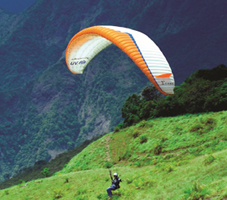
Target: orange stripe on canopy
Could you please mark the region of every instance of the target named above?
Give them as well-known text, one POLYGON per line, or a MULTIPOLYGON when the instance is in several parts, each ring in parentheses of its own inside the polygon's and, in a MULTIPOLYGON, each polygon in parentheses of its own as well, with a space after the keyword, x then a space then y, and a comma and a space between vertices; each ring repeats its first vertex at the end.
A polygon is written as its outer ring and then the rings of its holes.
POLYGON ((157 78, 168 78, 173 74, 171 73, 165 73, 163 74, 154 76, 157 78))
MULTIPOLYGON (((117 31, 110 28, 99 26, 94 26, 82 30, 75 35, 74 36, 70 41, 66 50, 66 55, 65 59, 68 64, 67 59, 68 61, 71 48, 70 50, 70 45, 74 43, 72 42, 77 39, 77 38, 87 34, 92 34, 91 38, 92 37, 96 34, 105 38, 113 43, 117 46, 131 58, 134 62, 143 72, 154 85, 162 94, 166 95, 170 94, 165 92, 159 87, 153 76, 149 70, 141 54, 136 45, 130 36, 126 33, 117 31)), ((68 65, 67 65, 70 71, 73 73, 70 69, 68 65)))

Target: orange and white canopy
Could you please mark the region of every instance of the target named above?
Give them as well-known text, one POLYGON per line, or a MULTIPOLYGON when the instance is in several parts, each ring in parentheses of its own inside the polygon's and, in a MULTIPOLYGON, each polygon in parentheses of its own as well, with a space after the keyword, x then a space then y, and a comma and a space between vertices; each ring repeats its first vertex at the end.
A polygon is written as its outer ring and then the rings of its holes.
POLYGON ((159 48, 149 37, 142 33, 128 28, 119 27, 115 26, 94 26, 82 30, 75 35, 70 41, 67 47, 66 52, 66 63, 70 71, 75 74, 82 74, 84 69, 93 58, 95 56, 101 51, 113 43, 117 46, 131 58, 134 62, 143 72, 154 85, 161 93, 166 95, 174 93, 173 88, 174 90, 175 85, 173 76, 172 71, 165 57, 159 48))

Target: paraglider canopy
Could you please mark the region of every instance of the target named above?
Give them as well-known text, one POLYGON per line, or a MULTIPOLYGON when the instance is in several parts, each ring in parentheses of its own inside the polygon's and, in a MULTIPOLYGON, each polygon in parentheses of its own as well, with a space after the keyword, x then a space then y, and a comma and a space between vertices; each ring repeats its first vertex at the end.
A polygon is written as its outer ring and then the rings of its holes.
POLYGON ((70 41, 67 47, 65 56, 67 65, 70 71, 75 74, 82 74, 84 69, 93 58, 97 54, 108 46, 114 44, 117 46, 131 58, 134 62, 143 72, 159 91, 164 95, 173 94, 173 90, 175 86, 173 74, 171 69, 165 57, 159 48, 149 37, 142 33, 128 28, 119 27, 115 26, 94 26, 82 30, 75 35, 70 41))

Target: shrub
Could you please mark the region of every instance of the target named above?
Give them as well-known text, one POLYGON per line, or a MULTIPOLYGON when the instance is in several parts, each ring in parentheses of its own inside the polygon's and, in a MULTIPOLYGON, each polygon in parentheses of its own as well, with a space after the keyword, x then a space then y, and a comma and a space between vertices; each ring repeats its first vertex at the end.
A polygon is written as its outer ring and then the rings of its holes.
POLYGON ((210 117, 208 117, 205 122, 205 125, 216 125, 216 120, 210 117))
POLYGON ((132 134, 133 138, 135 138, 139 137, 140 133, 138 129, 135 129, 132 134))
POLYGON ((205 164, 203 165, 208 165, 212 163, 215 159, 216 158, 212 155, 209 155, 208 157, 207 155, 203 162, 205 164))
POLYGON ((109 162, 106 162, 104 165, 105 168, 110 168, 114 165, 109 162))
POLYGON ((161 139, 161 142, 164 142, 169 139, 165 136, 164 135, 161 139))
POLYGON ((147 123, 145 120, 142 120, 140 123, 139 127, 145 127, 147 123))
POLYGON ((131 161, 135 161, 139 160, 139 156, 137 154, 133 154, 130 158, 129 160, 131 161))
POLYGON ((50 176, 49 175, 49 168, 44 168, 44 170, 40 172, 46 177, 50 176))
POLYGON ((141 163, 138 161, 137 160, 134 164, 134 166, 139 167, 141 166, 141 163))
POLYGON ((114 132, 119 132, 120 131, 120 127, 118 126, 117 125, 114 129, 114 132))
POLYGON ((216 125, 216 120, 210 117, 208 117, 205 122, 206 128, 208 130, 213 130, 213 129, 216 125))
POLYGON ((147 138, 145 135, 141 135, 140 138, 140 142, 141 144, 147 142, 148 139, 147 138))
POLYGON ((227 192, 226 191, 221 195, 219 196, 218 200, 221 200, 227 198, 227 192))
POLYGON ((65 182, 63 183, 68 183, 69 182, 69 178, 67 177, 65 177, 65 182))
POLYGON ((107 182, 109 181, 109 177, 105 177, 104 179, 106 183, 107 182))
POLYGON ((64 196, 63 190, 60 188, 55 190, 54 189, 53 199, 58 199, 64 196))
POLYGON ((26 182, 22 179, 19 179, 20 184, 24 184, 26 182))
POLYGON ((165 166, 165 171, 169 173, 170 172, 174 171, 175 170, 174 166, 169 164, 170 165, 165 166))
POLYGON ((153 165, 157 165, 158 162, 157 159, 154 159, 153 161, 153 165))
POLYGON ((9 190, 5 190, 4 193, 5 195, 9 195, 9 190))
POLYGON ((184 191, 184 198, 190 200, 197 200, 204 199, 209 193, 207 189, 203 186, 199 185, 201 184, 196 183, 195 182, 191 188, 184 191))
POLYGON ((21 186, 25 184, 25 182, 23 179, 19 179, 20 184, 18 185, 21 186))
POLYGON ((200 131, 200 133, 203 129, 203 126, 200 124, 198 124, 194 126, 188 131, 192 132, 196 132, 200 131))
POLYGON ((179 134, 179 132, 180 132, 184 129, 178 125, 175 127, 175 131, 179 134))
POLYGON ((156 144, 154 148, 154 154, 156 155, 160 155, 162 151, 162 146, 160 144, 156 144))

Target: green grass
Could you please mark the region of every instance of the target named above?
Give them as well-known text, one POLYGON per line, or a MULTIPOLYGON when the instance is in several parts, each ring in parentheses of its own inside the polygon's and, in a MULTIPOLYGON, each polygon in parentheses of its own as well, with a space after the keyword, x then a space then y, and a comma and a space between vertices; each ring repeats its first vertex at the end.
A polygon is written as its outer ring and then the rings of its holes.
POLYGON ((147 121, 143 121, 135 125, 104 136, 91 144, 78 154, 60 171, 51 177, 20 184, 0 191, 0 199, 38 199, 63 199, 67 200, 74 199, 107 199, 106 188, 110 186, 109 173, 109 166, 113 172, 118 172, 122 177, 121 189, 114 191, 114 199, 148 199, 167 199, 171 200, 208 198, 217 199, 222 199, 227 197, 227 138, 226 134, 227 126, 227 111, 220 111, 222 112, 180 116, 154 119, 147 121))
POLYGON ((94 141, 98 139, 103 136, 96 136, 98 137, 94 137, 90 140, 87 140, 84 142, 79 146, 73 149, 58 155, 57 157, 53 159, 49 162, 43 161, 42 160, 35 163, 35 165, 31 167, 25 168, 20 173, 5 181, 0 183, 0 189, 4 189, 20 183, 20 180, 24 180, 26 182, 36 179, 42 178, 45 176, 40 172, 46 168, 48 168, 50 173, 48 174, 51 176, 56 172, 57 172, 67 165, 67 164, 71 159, 72 158, 81 151, 87 146, 94 141))

